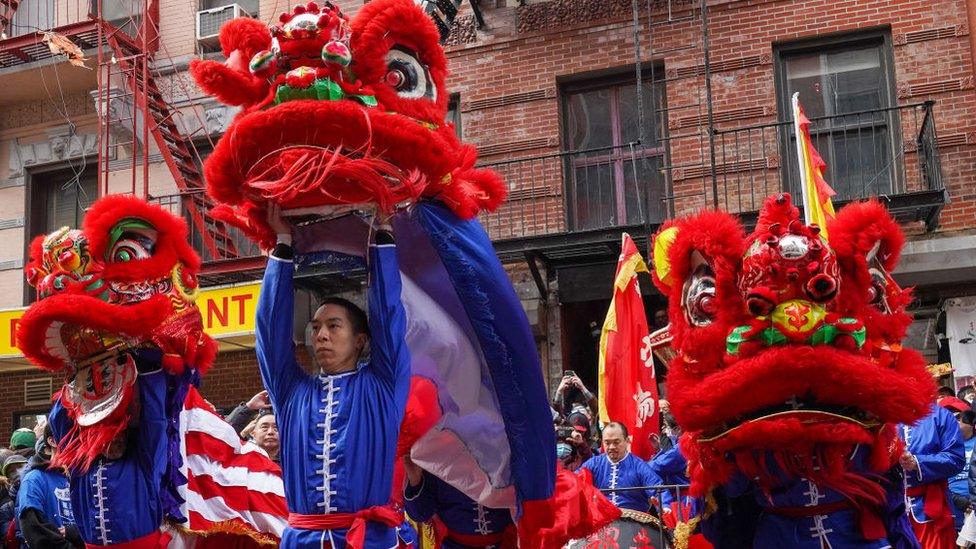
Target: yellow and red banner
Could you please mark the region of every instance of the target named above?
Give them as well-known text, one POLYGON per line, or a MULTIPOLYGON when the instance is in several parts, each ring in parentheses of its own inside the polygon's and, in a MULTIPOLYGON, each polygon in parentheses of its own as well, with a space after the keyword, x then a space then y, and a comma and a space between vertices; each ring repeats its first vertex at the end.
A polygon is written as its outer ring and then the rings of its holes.
POLYGON ((802 197, 806 224, 814 223, 820 226, 822 235, 825 240, 828 236, 827 221, 835 218, 835 213, 831 199, 836 193, 825 180, 823 175, 826 168, 826 164, 813 145, 809 131, 811 123, 805 114, 799 102, 799 95, 797 91, 792 98, 792 103, 799 169, 801 180, 802 197))
POLYGON ((603 327, 600 340, 598 378, 600 419, 603 423, 614 421, 624 424, 632 437, 631 452, 642 459, 649 459, 653 452, 649 440, 650 434, 659 432, 658 396, 648 324, 637 276, 638 272, 649 272, 646 264, 629 234, 623 233, 621 251, 615 276, 613 297, 603 327))
MULTIPOLYGON (((251 283, 203 289, 196 301, 202 316, 204 332, 218 340, 225 338, 253 334, 257 300, 261 283, 251 283)), ((0 359, 23 357, 15 341, 16 327, 18 322, 26 310, 23 308, 0 310, 0 359)))

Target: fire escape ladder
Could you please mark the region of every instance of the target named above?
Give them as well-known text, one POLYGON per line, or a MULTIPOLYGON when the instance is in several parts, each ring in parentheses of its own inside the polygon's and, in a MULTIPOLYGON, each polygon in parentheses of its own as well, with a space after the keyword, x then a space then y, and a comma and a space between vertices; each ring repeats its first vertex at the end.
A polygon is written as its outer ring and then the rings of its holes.
POLYGON ((144 105, 136 104, 134 109, 142 109, 145 123, 172 175, 182 195, 183 206, 189 214, 191 223, 202 241, 205 254, 204 261, 239 258, 239 253, 226 224, 212 217, 210 213, 215 204, 205 192, 204 178, 199 166, 195 161, 194 151, 176 123, 177 111, 167 103, 147 66, 148 58, 128 35, 121 32, 107 32, 107 38, 128 87, 133 93, 134 102, 144 101, 144 105))

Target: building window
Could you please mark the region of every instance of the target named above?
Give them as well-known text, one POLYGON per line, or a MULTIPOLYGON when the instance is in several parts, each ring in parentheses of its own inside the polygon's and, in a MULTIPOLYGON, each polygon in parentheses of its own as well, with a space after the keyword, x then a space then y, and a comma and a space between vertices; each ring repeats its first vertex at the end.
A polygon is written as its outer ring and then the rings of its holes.
POLYGON ((460 94, 454 93, 449 96, 448 109, 445 121, 454 125, 456 135, 460 139, 462 135, 461 115, 460 104, 460 94))
POLYGON ((662 172, 665 153, 665 86, 660 79, 652 80, 646 72, 639 89, 633 74, 623 77, 568 84, 562 90, 564 145, 566 152, 564 166, 568 222, 572 230, 582 230, 661 222, 666 216, 667 181, 662 172), (638 104, 638 88, 643 121, 643 142, 641 138, 638 104))
MULTIPOLYGON (((5 35, 10 38, 55 28, 57 24, 55 0, 23 0, 19 4, 8 26, 4 30, 5 35)), ((1 14, 4 10, 0 10, 1 14)))
POLYGON ((199 11, 219 8, 229 6, 236 4, 240 6, 243 10, 253 17, 259 17, 259 10, 260 8, 258 0, 199 0, 199 11))
POLYGON ((48 408, 47 410, 42 409, 34 411, 18 412, 13 412, 13 430, 22 428, 33 429, 40 424, 47 421, 48 408))
MULTIPOLYGON (((792 121, 791 99, 793 92, 799 92, 799 100, 812 124, 811 135, 814 145, 827 164, 826 179, 838 194, 836 200, 846 200, 896 192, 899 186, 899 156, 895 147, 900 135, 893 82, 890 37, 887 32, 879 32, 851 39, 822 41, 777 47, 778 64, 777 77, 781 120, 792 121)), ((797 170, 792 130, 788 130, 790 142, 784 153, 790 161, 784 164, 789 171, 786 177, 795 193, 799 191, 797 170)))
POLYGON ((137 36, 142 25, 143 11, 143 0, 92 0, 89 8, 92 15, 100 15, 101 19, 108 22, 128 35, 133 37, 137 36))
POLYGON ((31 236, 49 233, 61 227, 80 228, 85 212, 98 197, 97 180, 92 166, 76 175, 73 171, 61 171, 32 175, 30 185, 31 205, 28 229, 31 236))
MULTIPOLYGON (((70 170, 62 170, 32 174, 29 179, 26 230, 28 242, 35 236, 49 233, 61 227, 80 228, 86 211, 98 197, 98 188, 95 165, 76 168, 78 172, 70 170)), ((25 283, 25 303, 32 303, 35 297, 35 290, 25 283)))

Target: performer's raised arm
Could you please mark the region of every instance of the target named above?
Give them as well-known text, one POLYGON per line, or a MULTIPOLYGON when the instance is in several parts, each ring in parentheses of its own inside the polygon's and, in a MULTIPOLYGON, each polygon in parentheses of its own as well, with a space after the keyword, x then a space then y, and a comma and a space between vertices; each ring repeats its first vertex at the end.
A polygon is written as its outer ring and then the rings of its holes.
POLYGON ((410 359, 406 343, 406 317, 401 298, 401 282, 395 243, 388 226, 381 226, 377 233, 375 243, 370 246, 370 278, 367 294, 371 339, 371 365, 374 374, 396 393, 401 408, 404 404, 409 391, 410 359))
POLYGON ((269 204, 269 223, 278 233, 278 244, 270 255, 263 279, 256 314, 256 352, 263 382, 276 406, 281 402, 288 399, 291 390, 304 373, 294 357, 292 336, 294 303, 293 284, 294 267, 290 228, 281 218, 279 207, 269 204))
POLYGON ((169 440, 167 436, 168 416, 166 406, 168 385, 167 376, 160 364, 161 355, 157 352, 149 351, 138 352, 135 358, 139 375, 137 380, 141 407, 138 428, 138 439, 136 448, 141 464, 146 470, 161 474, 165 469, 167 452, 169 440))

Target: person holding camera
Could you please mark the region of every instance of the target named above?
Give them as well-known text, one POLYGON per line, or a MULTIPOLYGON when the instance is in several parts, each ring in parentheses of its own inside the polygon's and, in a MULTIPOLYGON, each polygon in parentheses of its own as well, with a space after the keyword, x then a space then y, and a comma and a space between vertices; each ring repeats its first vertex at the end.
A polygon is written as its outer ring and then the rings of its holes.
POLYGON ((561 425, 556 427, 557 439, 557 457, 562 465, 567 469, 575 472, 585 462, 592 457, 593 452, 586 438, 586 430, 582 427, 571 425, 561 425))
POLYGON ((572 370, 566 370, 557 388, 553 401, 553 408, 561 415, 568 418, 572 414, 577 412, 586 414, 588 418, 596 417, 598 403, 595 395, 587 389, 580 378, 572 370))

